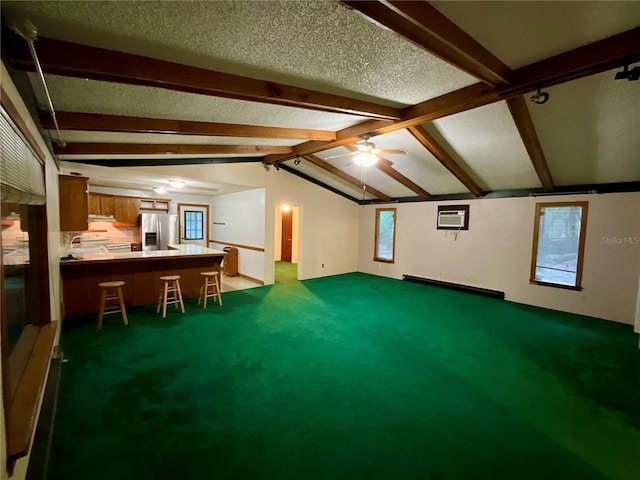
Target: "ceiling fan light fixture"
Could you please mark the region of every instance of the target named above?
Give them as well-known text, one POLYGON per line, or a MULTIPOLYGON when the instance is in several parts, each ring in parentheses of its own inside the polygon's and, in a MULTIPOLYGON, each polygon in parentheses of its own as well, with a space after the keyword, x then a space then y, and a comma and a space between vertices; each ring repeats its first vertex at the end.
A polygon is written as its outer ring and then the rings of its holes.
POLYGON ((374 165, 378 161, 378 157, 374 154, 369 152, 364 152, 355 156, 353 160, 357 165, 364 167, 368 167, 374 165))
POLYGON ((166 188, 162 187, 153 187, 154 192, 161 194, 163 194, 167 192, 166 188))

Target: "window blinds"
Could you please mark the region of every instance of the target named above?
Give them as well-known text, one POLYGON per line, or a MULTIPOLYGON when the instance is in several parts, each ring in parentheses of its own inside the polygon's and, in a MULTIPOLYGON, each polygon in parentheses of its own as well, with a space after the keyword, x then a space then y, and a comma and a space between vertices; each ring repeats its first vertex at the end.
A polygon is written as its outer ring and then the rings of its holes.
POLYGON ((43 166, 23 138, 5 110, 0 107, 0 186, 2 202, 38 205, 44 204, 46 200, 44 173, 43 166))

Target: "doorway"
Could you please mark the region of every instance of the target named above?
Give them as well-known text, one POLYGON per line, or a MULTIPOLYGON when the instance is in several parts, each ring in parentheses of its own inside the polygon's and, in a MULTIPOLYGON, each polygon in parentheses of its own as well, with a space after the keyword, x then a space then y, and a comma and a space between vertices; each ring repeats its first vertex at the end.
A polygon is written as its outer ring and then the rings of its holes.
POLYGON ((178 203, 178 209, 180 236, 180 243, 186 243, 199 245, 204 247, 208 247, 209 228, 209 205, 205 204, 196 204, 178 203))
POLYGON ((275 282, 279 283, 286 280, 297 280, 299 249, 300 211, 299 206, 284 204, 277 204, 275 217, 276 221, 275 230, 274 255, 275 265, 275 282))

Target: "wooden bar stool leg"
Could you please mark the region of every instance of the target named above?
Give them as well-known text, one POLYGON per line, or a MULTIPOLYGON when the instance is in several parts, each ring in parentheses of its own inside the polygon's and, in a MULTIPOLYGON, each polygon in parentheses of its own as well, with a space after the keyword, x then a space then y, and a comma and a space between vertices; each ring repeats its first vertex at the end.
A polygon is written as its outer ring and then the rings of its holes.
POLYGON ((218 275, 215 275, 213 279, 214 281, 217 294, 218 301, 219 305, 222 305, 222 299, 220 287, 218 279, 218 275))
POLYGON ((181 308, 182 313, 184 314, 185 312, 185 310, 183 302, 179 280, 176 280, 175 283, 177 290, 179 301, 181 308))
POLYGON ((206 309, 207 305, 207 300, 209 292, 209 278, 207 277, 205 277, 204 288, 204 293, 203 308, 206 309))
POLYGON ((123 295, 121 287, 117 287, 119 302, 123 318, 124 325, 128 325, 128 319, 127 315, 123 298, 123 295))
POLYGON ((106 289, 103 289, 102 292, 101 297, 99 314, 98 319, 98 329, 101 329, 102 327, 104 315, 106 301, 107 293, 106 289))
POLYGON ((166 318, 166 313, 167 301, 169 286, 168 287, 168 282, 165 282, 164 286, 163 305, 163 313, 162 317, 165 318, 166 318))

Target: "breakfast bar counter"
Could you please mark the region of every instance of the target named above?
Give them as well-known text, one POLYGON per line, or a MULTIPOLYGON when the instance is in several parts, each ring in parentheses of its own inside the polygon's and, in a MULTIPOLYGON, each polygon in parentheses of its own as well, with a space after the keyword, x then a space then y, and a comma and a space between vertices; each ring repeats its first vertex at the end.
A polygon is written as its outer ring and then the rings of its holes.
POLYGON ((99 309, 100 293, 99 283, 116 280, 124 280, 123 292, 126 307, 152 304, 156 303, 162 283, 158 277, 166 275, 180 275, 181 290, 184 298, 194 297, 198 296, 202 280, 200 273, 207 271, 220 271, 220 266, 226 252, 190 244, 171 245, 169 250, 163 250, 135 252, 92 252, 77 254, 78 257, 60 261, 62 280, 64 317, 87 314, 97 313, 99 309))

